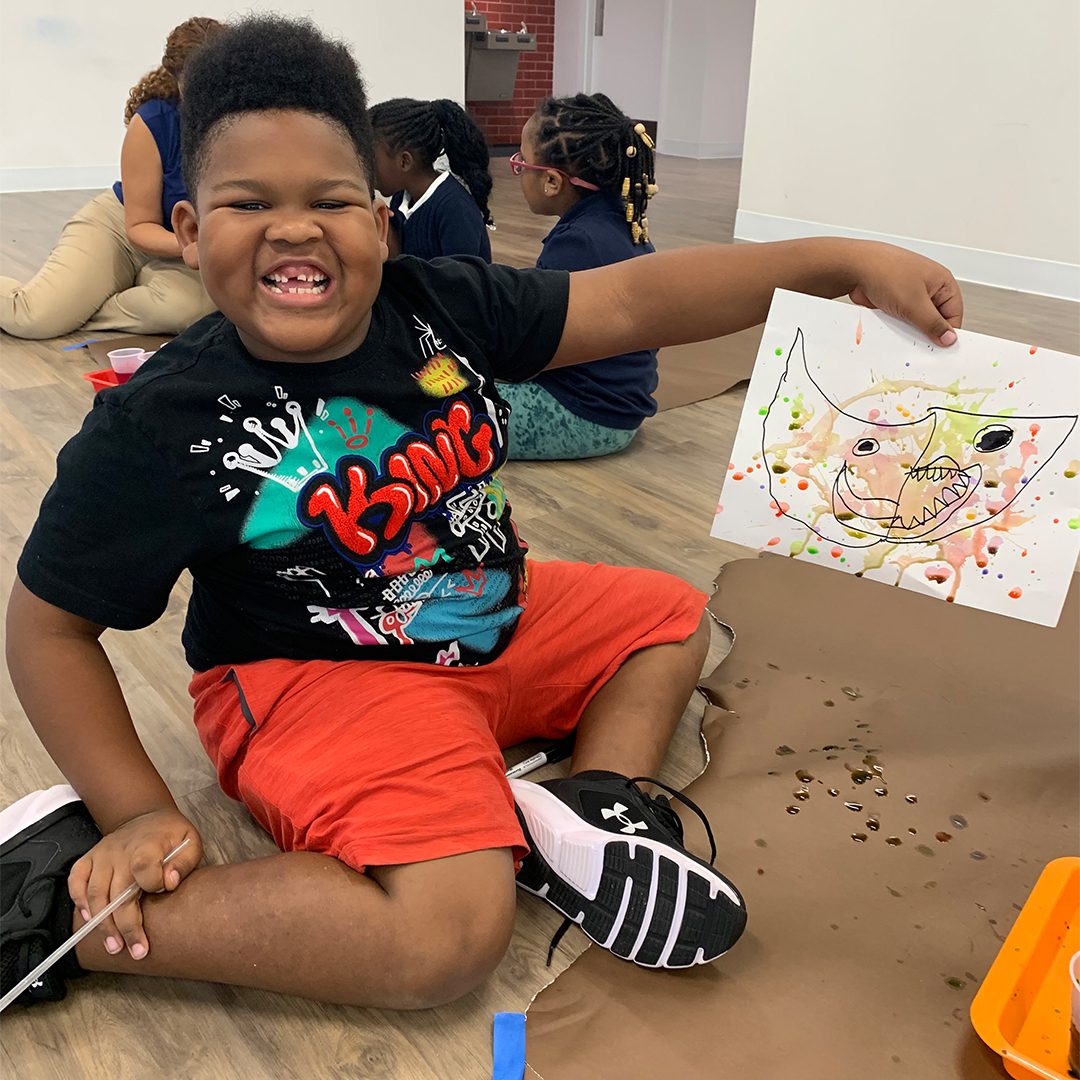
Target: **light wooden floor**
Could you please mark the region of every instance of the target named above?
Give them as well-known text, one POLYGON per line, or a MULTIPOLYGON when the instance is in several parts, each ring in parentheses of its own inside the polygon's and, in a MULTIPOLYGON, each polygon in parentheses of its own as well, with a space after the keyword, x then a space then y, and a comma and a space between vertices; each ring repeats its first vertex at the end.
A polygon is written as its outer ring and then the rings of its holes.
MULTIPOLYGON (((498 972, 479 991, 453 1006, 423 1014, 387 1013, 322 1005, 261 992, 164 980, 96 976, 76 986, 65 1003, 4 1014, 0 1064, 3 1074, 28 1078, 257 1077, 348 1077, 402 1080, 477 1080, 490 1075, 490 1026, 494 1011, 522 1011, 547 981, 564 968, 584 938, 569 934, 552 969, 544 969, 545 946, 559 919, 542 902, 522 897, 513 942, 498 972)), ((630 450, 612 459, 580 463, 508 465, 504 475, 521 531, 536 557, 595 560, 668 569, 706 590, 722 562, 746 552, 707 536, 742 402, 741 389, 718 398, 663 413, 649 422, 630 450)), ((192 728, 179 635, 189 587, 181 581, 165 616, 154 627, 134 634, 108 633, 105 638, 148 750, 184 809, 200 825, 209 861, 235 860, 268 852, 273 846, 241 809, 221 794, 192 728)), ((0 588, 6 598, 19 551, 54 472, 54 454, 78 426, 92 398, 80 373, 93 367, 83 351, 62 352, 59 347, 87 336, 74 335, 66 340, 35 343, 0 337, 0 588)), ((663 191, 648 214, 658 247, 731 240, 738 185, 738 163, 661 159, 658 170, 663 191)), ((969 328, 1076 352, 1080 328, 1077 305, 984 288, 969 288, 969 328)), ((96 192, 59 192, 0 196, 0 274, 27 277, 46 256, 65 218, 96 192)), ((0 687, 0 805, 61 778, 32 733, 5 675, 0 687)), ((494 257, 517 266, 531 264, 553 219, 535 218, 524 208, 504 160, 496 160, 494 257)), ((663 775, 681 785, 701 770, 703 758, 697 733, 702 704, 695 700, 686 713, 663 775)))

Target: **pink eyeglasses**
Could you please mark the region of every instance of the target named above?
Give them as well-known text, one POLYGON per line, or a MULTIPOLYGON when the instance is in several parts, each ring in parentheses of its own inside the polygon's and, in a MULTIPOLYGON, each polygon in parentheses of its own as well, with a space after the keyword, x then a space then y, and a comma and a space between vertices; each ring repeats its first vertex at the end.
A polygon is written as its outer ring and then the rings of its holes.
POLYGON ((524 161, 519 151, 509 157, 509 165, 513 175, 520 176, 525 170, 540 171, 551 171, 556 172, 565 177, 570 184, 592 191, 600 191, 599 186, 569 174, 563 170, 547 165, 533 164, 524 161))

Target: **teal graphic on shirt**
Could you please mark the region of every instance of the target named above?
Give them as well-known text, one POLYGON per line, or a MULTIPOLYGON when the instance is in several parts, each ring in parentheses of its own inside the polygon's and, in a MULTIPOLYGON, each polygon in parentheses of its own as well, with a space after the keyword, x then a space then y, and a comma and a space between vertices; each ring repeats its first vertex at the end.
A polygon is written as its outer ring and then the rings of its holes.
POLYGON ((344 396, 325 401, 318 416, 312 417, 307 424, 307 438, 301 437, 293 449, 287 450, 269 478, 261 484, 241 531, 240 541, 258 549, 282 548, 306 535, 310 531, 299 519, 297 512, 298 481, 319 471, 333 472, 340 458, 346 456, 363 456, 377 463, 385 450, 396 443, 409 429, 359 401, 344 396), (317 465, 312 459, 315 448, 317 465))

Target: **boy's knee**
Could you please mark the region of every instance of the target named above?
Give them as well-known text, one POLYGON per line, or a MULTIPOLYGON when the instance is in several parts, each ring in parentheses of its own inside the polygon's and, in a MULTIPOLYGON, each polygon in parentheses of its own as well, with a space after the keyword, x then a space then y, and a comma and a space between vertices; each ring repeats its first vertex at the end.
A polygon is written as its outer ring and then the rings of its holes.
POLYGON ((436 1007, 458 999, 477 987, 495 970, 508 947, 513 928, 513 894, 504 902, 497 902, 492 896, 490 906, 479 906, 471 911, 465 911, 453 904, 440 916, 433 917, 421 931, 403 944, 395 987, 395 1007, 403 1009, 423 1009, 436 1007))
POLYGON ((485 981, 498 966, 508 947, 513 929, 514 898, 512 893, 507 902, 467 913, 455 912, 451 918, 433 920, 432 933, 417 941, 411 953, 402 963, 402 1001, 398 1008, 423 1009, 441 1006, 464 996, 485 981))
POLYGON ((446 879, 437 883, 418 879, 408 891, 402 890, 395 901, 400 904, 400 933, 394 953, 395 969, 390 1007, 405 1009, 432 1008, 460 998, 481 984, 496 968, 505 954, 514 928, 515 890, 512 861, 509 850, 483 852, 461 857, 464 865, 448 866, 446 879))

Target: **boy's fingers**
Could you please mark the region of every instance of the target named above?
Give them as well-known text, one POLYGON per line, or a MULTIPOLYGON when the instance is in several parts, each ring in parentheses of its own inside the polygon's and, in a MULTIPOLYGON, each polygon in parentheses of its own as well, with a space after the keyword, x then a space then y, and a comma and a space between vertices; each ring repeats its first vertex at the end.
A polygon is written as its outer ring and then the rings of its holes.
POLYGON ((81 914, 84 921, 89 921, 90 915, 87 898, 87 886, 92 871, 93 863, 89 855, 85 855, 74 863, 68 877, 68 890, 75 907, 81 914))
POLYGON ((158 843, 143 845, 135 850, 131 858, 130 865, 132 876, 141 889, 149 894, 163 891, 165 884, 165 868, 162 863, 163 854, 158 843))
POLYGON ((897 315, 923 332, 933 343, 948 347, 956 341, 956 333, 929 295, 921 290, 901 302, 897 315))
MULTIPOLYGON (((97 915, 109 904, 112 898, 110 894, 116 879, 111 867, 103 868, 98 867, 91 877, 87 890, 87 906, 92 915, 97 915)), ((103 935, 105 950, 114 955, 123 949, 122 937, 113 918, 109 917, 99 924, 97 932, 103 935)), ((115 891, 117 896, 124 890, 122 886, 115 891)))
POLYGON ((960 328, 962 324, 964 307, 962 294, 957 282, 951 277, 933 294, 932 299, 937 309, 953 328, 960 328))
POLYGON ((187 845, 162 868, 165 888, 170 891, 176 888, 182 879, 188 876, 201 862, 203 853, 201 838, 193 829, 189 829, 183 838, 189 839, 187 845))
MULTIPOLYGON (((142 959, 148 951, 148 942, 143 930, 142 910, 139 901, 140 894, 136 893, 129 902, 125 903, 114 913, 113 918, 117 929, 133 958, 142 959)), ((119 890, 118 894, 124 890, 119 890)))

